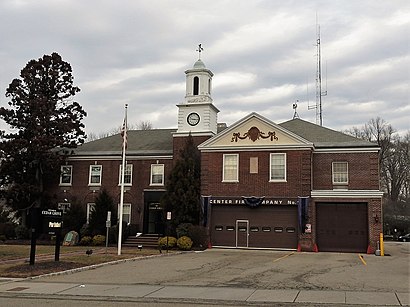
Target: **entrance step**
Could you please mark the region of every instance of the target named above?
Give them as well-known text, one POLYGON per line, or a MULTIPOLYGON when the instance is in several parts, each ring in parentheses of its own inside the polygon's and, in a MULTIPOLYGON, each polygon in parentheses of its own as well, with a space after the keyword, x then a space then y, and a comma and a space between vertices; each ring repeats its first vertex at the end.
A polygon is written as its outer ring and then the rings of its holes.
POLYGON ((158 243, 159 235, 157 234, 143 234, 137 237, 135 236, 129 236, 125 242, 123 244, 124 247, 133 247, 138 248, 138 246, 142 246, 142 248, 158 248, 158 243))

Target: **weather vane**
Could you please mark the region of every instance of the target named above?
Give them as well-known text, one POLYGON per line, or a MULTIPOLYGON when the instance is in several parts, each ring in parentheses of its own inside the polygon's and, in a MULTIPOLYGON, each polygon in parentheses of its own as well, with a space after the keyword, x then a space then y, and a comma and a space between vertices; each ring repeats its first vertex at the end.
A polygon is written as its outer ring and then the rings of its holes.
POLYGON ((294 111, 293 119, 298 118, 299 118, 299 114, 297 113, 297 109, 298 105, 296 104, 300 101, 298 100, 297 99, 295 103, 293 103, 293 107, 294 111))
POLYGON ((201 59, 201 52, 204 50, 201 43, 200 45, 199 43, 198 48, 199 49, 195 50, 199 52, 199 59, 201 59))

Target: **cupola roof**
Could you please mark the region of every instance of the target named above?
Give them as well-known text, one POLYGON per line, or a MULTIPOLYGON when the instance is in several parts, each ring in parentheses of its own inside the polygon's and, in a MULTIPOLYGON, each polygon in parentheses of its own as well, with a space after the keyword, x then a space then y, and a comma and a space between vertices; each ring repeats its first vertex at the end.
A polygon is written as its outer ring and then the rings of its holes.
POLYGON ((193 67, 195 69, 202 69, 206 68, 204 63, 203 63, 201 59, 198 59, 195 63, 193 67))

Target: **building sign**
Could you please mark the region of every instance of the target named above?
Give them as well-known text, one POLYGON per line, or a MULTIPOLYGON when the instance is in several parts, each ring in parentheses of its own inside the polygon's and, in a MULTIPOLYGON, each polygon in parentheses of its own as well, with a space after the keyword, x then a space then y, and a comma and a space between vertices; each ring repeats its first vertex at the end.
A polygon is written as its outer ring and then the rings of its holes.
POLYGON ((61 231, 62 227, 62 223, 63 211, 61 210, 48 209, 46 210, 42 210, 41 212, 43 223, 43 232, 45 232, 49 234, 56 234, 56 233, 61 231))
POLYGON ((209 204, 214 205, 246 205, 254 207, 261 205, 265 206, 284 205, 297 205, 297 198, 279 198, 281 197, 276 198, 260 197, 261 198, 253 197, 211 197, 209 200, 209 204))

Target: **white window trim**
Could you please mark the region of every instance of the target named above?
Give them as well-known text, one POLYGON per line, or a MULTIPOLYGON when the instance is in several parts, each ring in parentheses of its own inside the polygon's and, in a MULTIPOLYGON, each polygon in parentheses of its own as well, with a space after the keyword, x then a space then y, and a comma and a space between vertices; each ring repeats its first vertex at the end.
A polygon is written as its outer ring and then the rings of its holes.
POLYGON ((333 185, 347 185, 349 182, 349 166, 347 161, 336 161, 332 162, 332 181, 333 185), (335 164, 340 164, 342 163, 346 165, 346 181, 340 182, 336 182, 335 179, 335 173, 336 175, 334 168, 335 164))
MULTIPOLYGON (((130 176, 131 174, 130 183, 126 183, 125 181, 124 186, 132 186, 133 170, 133 164, 126 164, 126 171, 129 166, 131 169, 130 176)), ((119 184, 117 185, 121 185, 121 175, 122 165, 119 165, 119 182, 118 180, 119 184)))
POLYGON ((287 154, 285 153, 270 153, 269 170, 269 182, 287 182, 287 154), (277 156, 280 155, 284 157, 284 178, 280 179, 272 179, 272 158, 273 156, 277 156))
POLYGON ((102 165, 90 165, 89 170, 89 186, 101 186, 102 180, 102 173, 103 169, 102 165), (92 167, 100 167, 101 171, 100 169, 100 176, 99 176, 100 178, 99 183, 91 183, 92 171, 91 172, 92 167))
POLYGON ((72 178, 73 166, 71 165, 62 165, 60 168, 60 181, 59 185, 62 186, 71 186, 72 184, 72 178), (62 182, 63 174, 63 168, 65 168, 68 167, 70 168, 70 182, 68 183, 64 183, 62 182))
POLYGON ((223 158, 222 173, 222 182, 239 182, 239 154, 223 154, 223 158), (236 179, 225 179, 225 158, 228 156, 236 156, 236 179))
POLYGON ((95 208, 95 203, 87 203, 86 216, 86 223, 89 224, 90 219, 92 210, 91 209, 92 207, 95 208))
MULTIPOLYGON (((127 222, 128 225, 130 225, 132 220, 131 218, 132 214, 132 207, 131 203, 123 203, 123 210, 125 206, 128 206, 130 208, 129 211, 129 219, 130 220, 126 221, 123 219, 123 222, 127 222)), ((117 217, 119 223, 120 220, 120 204, 118 204, 117 213, 117 217)), ((124 214, 124 209, 123 211, 123 216, 124 214)))
POLYGON ((153 186, 164 186, 164 175, 165 169, 164 164, 151 164, 150 182, 150 185, 153 186), (153 168, 156 166, 162 166, 162 174, 161 183, 153 183, 153 168))
POLYGON ((63 213, 67 213, 70 209, 71 207, 71 203, 67 202, 60 202, 62 203, 58 203, 57 207, 58 209, 63 211, 63 213))

